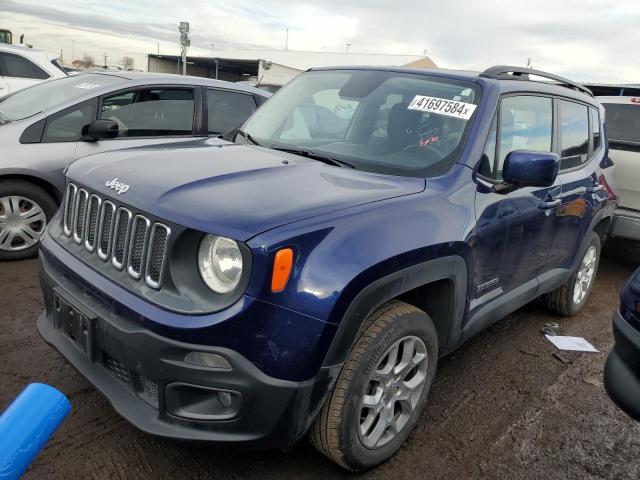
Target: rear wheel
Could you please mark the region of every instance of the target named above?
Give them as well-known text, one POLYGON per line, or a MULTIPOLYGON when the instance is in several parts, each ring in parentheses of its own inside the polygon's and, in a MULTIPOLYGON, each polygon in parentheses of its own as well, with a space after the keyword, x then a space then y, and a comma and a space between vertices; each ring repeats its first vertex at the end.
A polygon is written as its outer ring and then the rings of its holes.
POLYGON ((37 254, 40 237, 57 208, 55 201, 41 188, 28 182, 20 180, 0 180, 0 260, 17 260, 32 257, 37 254))
POLYGON ((550 309, 564 316, 572 316, 577 314, 586 303, 589 294, 594 282, 600 257, 601 249, 601 244, 599 236, 595 232, 591 232, 588 244, 576 271, 564 285, 542 297, 544 302, 550 309))
POLYGON ((318 450, 341 466, 353 471, 365 470, 381 463, 396 453, 410 434, 420 414, 435 374, 438 355, 437 333, 432 321, 426 313, 406 303, 393 301, 380 308, 369 317, 366 328, 357 342, 342 369, 332 393, 325 403, 319 416, 312 427, 311 441, 318 450))

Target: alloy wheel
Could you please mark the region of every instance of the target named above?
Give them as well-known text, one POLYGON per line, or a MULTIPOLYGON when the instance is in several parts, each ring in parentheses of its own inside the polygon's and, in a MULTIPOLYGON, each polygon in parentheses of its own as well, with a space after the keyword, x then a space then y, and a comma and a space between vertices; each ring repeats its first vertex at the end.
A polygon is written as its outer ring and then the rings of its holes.
POLYGON ((398 340, 388 348, 367 381, 360 406, 360 414, 358 420, 358 435, 366 448, 377 449, 388 443, 399 434, 406 425, 419 402, 426 383, 428 363, 427 349, 424 342, 416 336, 407 336, 398 340))
POLYGON ((575 304, 581 303, 587 295, 593 281, 595 275, 595 271, 597 260, 597 251, 596 247, 591 245, 583 258, 578 271, 574 288, 573 296, 573 300, 575 304))
POLYGON ((32 200, 21 196, 6 196, 0 198, 0 250, 7 251, 17 251, 26 249, 38 243, 40 237, 46 226, 46 216, 41 206, 32 200))

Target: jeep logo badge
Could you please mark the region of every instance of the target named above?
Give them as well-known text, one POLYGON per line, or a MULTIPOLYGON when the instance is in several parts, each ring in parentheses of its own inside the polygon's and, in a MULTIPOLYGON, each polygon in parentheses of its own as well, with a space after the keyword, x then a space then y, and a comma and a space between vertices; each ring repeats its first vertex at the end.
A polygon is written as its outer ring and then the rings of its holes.
POLYGON ((128 191, 130 186, 119 181, 117 177, 111 180, 110 180, 105 183, 105 186, 110 188, 116 191, 119 195, 124 193, 128 191))

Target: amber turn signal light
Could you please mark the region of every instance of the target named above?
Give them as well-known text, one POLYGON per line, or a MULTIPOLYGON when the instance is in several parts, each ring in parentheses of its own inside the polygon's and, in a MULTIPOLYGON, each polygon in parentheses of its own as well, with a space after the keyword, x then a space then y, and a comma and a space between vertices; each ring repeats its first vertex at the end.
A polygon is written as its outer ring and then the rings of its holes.
POLYGON ((293 263, 293 250, 290 248, 285 248, 278 251, 275 256, 271 287, 272 292, 279 292, 284 290, 290 275, 293 263))

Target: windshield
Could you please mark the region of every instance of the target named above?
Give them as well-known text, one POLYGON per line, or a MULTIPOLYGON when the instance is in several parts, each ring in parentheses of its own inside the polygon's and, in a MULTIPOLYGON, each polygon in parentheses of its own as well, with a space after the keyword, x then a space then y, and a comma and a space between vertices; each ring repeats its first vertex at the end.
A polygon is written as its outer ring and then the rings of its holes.
POLYGON ((127 81, 124 78, 114 76, 90 74, 76 76, 43 82, 26 89, 17 92, 0 101, 0 123, 4 123, 23 119, 56 107, 71 100, 85 95, 95 89, 107 85, 111 85, 127 81))
MULTIPOLYGON (((265 147, 298 150, 347 162, 357 169, 375 172, 411 176, 433 176, 445 173, 455 163, 464 137, 477 103, 477 92, 472 84, 415 74, 362 70, 332 70, 328 71, 311 71, 300 75, 286 86, 255 113, 245 124, 244 130, 252 140, 265 147)), ((236 141, 247 142, 247 138, 238 134, 236 141)))
POLYGON ((640 143, 640 105, 636 104, 604 104, 606 112, 607 135, 610 141, 617 142, 640 143))

